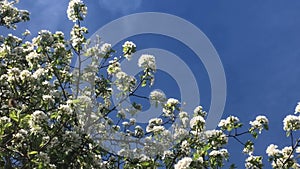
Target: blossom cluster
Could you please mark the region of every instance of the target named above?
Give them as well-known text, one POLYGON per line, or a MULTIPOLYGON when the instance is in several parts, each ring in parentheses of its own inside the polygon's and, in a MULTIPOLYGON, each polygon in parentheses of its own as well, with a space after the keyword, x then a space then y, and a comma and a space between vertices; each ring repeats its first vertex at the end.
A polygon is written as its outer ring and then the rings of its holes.
POLYGON ((156 69, 155 57, 153 55, 145 54, 141 56, 138 61, 138 66, 145 69, 150 69, 151 71, 155 71, 156 69))
POLYGON ((13 5, 18 2, 16 1, 12 1, 2 0, 0 3, 1 8, 0 9, 0 17, 1 23, 0 21, 0 26, 4 26, 8 28, 11 28, 16 29, 16 23, 20 22, 24 22, 29 20, 29 12, 26 10, 20 10, 13 5))
POLYGON ((87 8, 84 3, 80 0, 70 0, 67 11, 67 13, 69 20, 70 20, 74 22, 78 21, 79 20, 83 20, 87 13, 87 8))
POLYGON ((223 119, 219 122, 218 127, 222 128, 221 129, 230 131, 241 126, 241 123, 239 123, 239 118, 234 116, 230 116, 225 119, 223 119))
POLYGON ((123 51, 124 57, 128 60, 130 60, 132 56, 132 54, 136 52, 136 46, 133 42, 129 41, 126 41, 123 45, 123 51))
MULTIPOLYGON (((220 121, 218 127, 213 130, 206 130, 206 112, 202 106, 198 106, 191 112, 185 111, 178 99, 169 97, 161 90, 153 90, 148 97, 140 94, 140 88, 154 83, 154 74, 156 70, 156 60, 153 55, 143 54, 138 60, 137 66, 143 69, 138 78, 128 74, 121 69, 121 61, 125 59, 129 61, 136 50, 136 45, 130 41, 126 41, 122 47, 123 56, 114 57, 114 51, 111 44, 102 42, 98 39, 94 46, 90 46, 90 41, 86 39, 87 29, 80 24, 87 14, 87 6, 80 0, 70 0, 67 10, 68 18, 75 23, 70 33, 70 39, 66 39, 63 32, 58 31, 53 33, 47 30, 42 30, 30 41, 25 41, 30 32, 26 31, 21 39, 9 33, 6 37, 0 36, 0 157, 0 166, 6 168, 123 168, 127 169, 136 168, 156 168, 160 167, 180 169, 197 168, 222 168, 230 157, 230 151, 226 147, 230 140, 238 142, 243 149, 243 153, 247 154, 245 161, 245 168, 251 169, 262 168, 262 156, 254 155, 255 151, 253 136, 256 140, 263 130, 268 130, 269 122, 266 116, 260 115, 250 122, 248 128, 241 123, 238 117, 230 116, 220 121), (150 119, 146 126, 135 119, 145 102, 139 102, 139 99, 144 99, 157 106, 161 104, 161 116, 150 119), (71 66, 72 57, 77 57, 78 65, 71 66), (245 132, 239 131, 246 128, 245 132), (120 146, 114 149, 116 145, 120 146)), ((273 143, 266 148, 266 153, 273 168, 300 168, 298 157, 300 153, 300 139, 295 139, 300 129, 300 102, 295 109, 295 114, 286 116, 283 121, 283 129, 291 140, 291 144, 280 149, 273 143)), ((29 20, 29 13, 14 7, 15 1, 0 0, 0 25, 9 28, 16 28, 16 23, 29 20)))

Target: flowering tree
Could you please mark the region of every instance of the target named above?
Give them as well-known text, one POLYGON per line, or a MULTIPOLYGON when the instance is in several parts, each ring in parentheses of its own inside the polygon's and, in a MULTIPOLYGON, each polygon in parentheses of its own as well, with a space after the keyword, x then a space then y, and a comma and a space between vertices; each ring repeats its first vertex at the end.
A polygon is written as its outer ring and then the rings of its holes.
MULTIPOLYGON (((87 8, 81 0, 70 0, 67 10, 68 18, 75 23, 70 33, 71 37, 68 41, 62 32, 52 33, 42 29, 38 35, 30 41, 25 41, 30 32, 26 31, 21 38, 11 35, 0 37, 0 166, 6 168, 173 168, 177 169, 198 168, 222 168, 230 156, 226 148, 229 138, 237 141, 244 147, 243 152, 249 156, 245 160, 245 167, 253 169, 263 168, 262 157, 254 155, 254 143, 250 140, 244 142, 238 137, 247 134, 256 139, 263 129, 268 130, 268 119, 264 116, 257 116, 250 124, 246 131, 240 132, 243 125, 237 117, 231 116, 225 119, 221 120, 216 130, 205 130, 205 119, 206 113, 201 106, 196 107, 192 118, 181 106, 181 102, 173 98, 167 98, 162 92, 155 90, 147 97, 137 94, 140 88, 153 85, 156 68, 155 57, 147 54, 140 56, 137 65, 142 71, 137 78, 122 71, 120 61, 124 59, 130 61, 132 55, 136 50, 136 45, 132 42, 126 41, 123 46, 123 57, 114 57, 115 52, 110 44, 104 43, 98 39, 94 44, 85 38, 88 29, 80 25, 87 13, 87 8), (150 120, 147 126, 138 125, 134 118, 128 119, 127 114, 134 115, 142 110, 142 104, 129 101, 134 97, 144 99, 154 105, 162 107, 161 116, 150 120), (76 56, 78 65, 72 66, 70 60, 76 56), (118 102, 112 103, 112 97, 116 97, 118 102), (118 149, 111 148, 118 143, 118 149)), ((271 144, 266 151, 273 168, 299 168, 300 138, 294 138, 294 133, 300 130, 300 115, 288 115, 283 122, 283 127, 292 144, 279 150, 277 145, 271 144)), ((10 29, 16 29, 17 23, 29 20, 29 12, 17 9, 14 5, 17 1, 0 0, 0 25, 10 29)), ((300 104, 295 109, 296 114, 300 112, 300 104)))

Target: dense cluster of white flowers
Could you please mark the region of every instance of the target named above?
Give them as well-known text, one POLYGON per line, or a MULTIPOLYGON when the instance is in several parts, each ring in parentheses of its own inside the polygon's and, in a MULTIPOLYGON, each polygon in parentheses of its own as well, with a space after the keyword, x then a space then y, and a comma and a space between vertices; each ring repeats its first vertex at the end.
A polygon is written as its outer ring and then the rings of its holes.
POLYGON ((179 113, 179 117, 181 121, 183 127, 186 128, 188 127, 190 119, 189 120, 189 116, 187 112, 182 111, 179 113))
POLYGON ((4 26, 8 28, 12 28, 15 29, 16 27, 16 23, 26 21, 30 20, 29 19, 29 12, 26 10, 20 10, 14 6, 14 3, 18 3, 18 1, 12 2, 11 2, 7 0, 1 0, 0 3, 1 9, 0 7, 1 21, 0 26, 4 26))
POLYGON ((162 91, 156 90, 155 90, 151 92, 149 97, 150 101, 152 104, 157 104, 155 105, 159 104, 162 104, 167 100, 165 95, 162 91))
POLYGON ((136 79, 132 76, 127 75, 125 72, 120 71, 116 73, 116 78, 115 85, 117 86, 118 90, 123 91, 129 91, 133 90, 133 87, 134 89, 136 83, 136 79))
POLYGON ((254 121, 250 121, 251 128, 256 129, 260 130, 259 131, 260 134, 262 130, 268 126, 268 119, 264 116, 257 116, 255 120, 254 121))
POLYGON ((203 131, 203 130, 205 126, 205 121, 203 117, 201 116, 197 116, 193 117, 190 121, 190 127, 195 130, 198 130, 203 131))
POLYGON ((174 111, 178 109, 179 107, 180 102, 176 99, 172 98, 170 98, 166 101, 168 102, 164 105, 163 110, 165 116, 170 117, 174 116, 174 111))
POLYGON ((208 114, 203 110, 203 107, 201 106, 197 106, 194 110, 194 114, 195 116, 199 115, 203 117, 204 117, 208 114))
POLYGON ((286 131, 291 131, 300 130, 300 116, 290 115, 289 115, 285 117, 283 121, 283 125, 284 125, 283 129, 286 131))
POLYGON ((122 45, 123 49, 124 57, 128 60, 130 60, 132 56, 132 54, 136 52, 136 46, 133 42, 129 41, 127 41, 122 45))
POLYGON ((104 43, 101 47, 100 49, 102 53, 106 54, 107 53, 111 51, 112 49, 112 48, 111 44, 107 43, 104 43))
POLYGON ((86 41, 86 39, 83 34, 86 34, 87 32, 87 28, 83 27, 78 26, 80 25, 75 24, 72 29, 70 33, 71 34, 71 38, 72 46, 77 50, 81 49, 81 45, 85 43, 86 41))
POLYGON ((210 157, 220 157, 224 159, 228 158, 229 154, 227 150, 228 149, 222 149, 218 150, 212 150, 209 154, 210 157))
MULTIPOLYGON (((70 34, 70 40, 65 39, 63 31, 52 33, 47 30, 41 30, 36 37, 29 41, 23 42, 30 31, 23 32, 23 39, 9 34, 5 37, 0 35, 0 150, 0 166, 4 168, 120 168, 128 169, 135 168, 173 168, 177 169, 200 168, 222 168, 229 157, 226 147, 231 137, 242 145, 244 153, 248 155, 245 161, 245 168, 254 169, 259 169, 263 167, 262 156, 254 156, 254 142, 249 140, 245 143, 239 136, 248 134, 256 139, 263 129, 268 129, 269 121, 265 116, 257 116, 244 133, 239 130, 244 127, 238 117, 231 116, 220 121, 217 130, 205 130, 206 123, 205 119, 206 113, 202 106, 197 106, 193 112, 187 112, 177 99, 169 98, 161 91, 153 90, 148 97, 137 94, 138 88, 153 84, 156 68, 155 57, 148 54, 141 55, 138 61, 137 66, 145 70, 139 74, 140 80, 122 71, 120 61, 125 58, 129 61, 136 50, 136 46, 133 42, 127 41, 123 44, 123 56, 114 57, 114 51, 111 44, 101 42, 99 38, 95 45, 90 47, 91 42, 86 39, 87 28, 83 27, 81 22, 87 14, 87 8, 82 0, 70 0, 67 10, 68 18, 75 22, 70 34), (135 115, 143 108, 138 100, 142 98, 148 100, 153 104, 162 105, 162 113, 160 117, 150 119, 146 126, 135 119, 135 115), (74 66, 70 65, 73 56, 77 56, 79 64, 74 66), (91 61, 86 68, 82 67, 89 58, 91 61), (117 96, 116 102, 112 102, 112 97, 117 96), (111 148, 118 145, 119 149, 111 148)), ((283 128, 291 139, 291 144, 279 149, 277 145, 272 144, 267 147, 266 153, 273 168, 299 168, 300 139, 295 139, 300 129, 300 116, 294 115, 287 115, 283 121, 283 128)), ((16 23, 28 20, 28 12, 19 10, 13 6, 15 1, 0 0, 0 25, 9 28, 15 28, 16 23)), ((295 109, 295 114, 300 113, 300 102, 295 109)))
POLYGON ((250 155, 245 161, 245 168, 250 169, 261 169, 263 166, 262 161, 262 157, 260 156, 256 156, 250 155))
POLYGON ((224 130, 228 130, 229 131, 237 127, 238 127, 239 123, 239 118, 234 116, 230 116, 225 119, 223 119, 219 122, 218 127, 219 127, 224 130))
POLYGON ((40 77, 46 74, 44 73, 48 73, 46 72, 48 71, 43 68, 39 68, 33 73, 32 77, 35 79, 37 79, 42 78, 40 77))
POLYGON ((148 124, 146 128, 146 132, 157 132, 162 131, 164 130, 164 126, 162 126, 163 120, 160 118, 152 118, 154 119, 150 119, 148 124))
POLYGON ((3 124, 1 125, 8 123, 10 123, 11 119, 10 118, 6 116, 2 116, 1 118, 0 116, 0 124, 3 124))
POLYGON ((87 8, 84 3, 80 0, 70 0, 67 11, 67 15, 69 19, 70 20, 74 22, 78 21, 79 20, 84 20, 82 19, 86 16, 87 12, 87 8))
POLYGON ((42 132, 42 127, 47 120, 48 118, 46 114, 42 111, 35 111, 31 116, 31 118, 29 122, 30 130, 31 132, 35 134, 38 133, 42 132))
POLYGON ((189 157, 186 157, 182 158, 182 159, 178 161, 178 163, 174 165, 174 169, 189 169, 189 167, 193 160, 191 160, 193 159, 189 157))
POLYGON ((113 60, 109 61, 109 65, 107 69, 108 74, 115 74, 121 71, 121 66, 119 62, 118 63, 118 58, 114 58, 113 60))
POLYGON ((220 130, 208 130, 203 133, 205 133, 205 137, 210 143, 214 149, 220 148, 228 143, 228 137, 220 130))
POLYGON ((293 153, 297 150, 291 146, 287 146, 282 149, 283 150, 278 149, 278 146, 276 145, 272 144, 267 147, 266 152, 269 157, 269 158, 272 162, 272 167, 275 168, 284 168, 285 165, 289 166, 292 168, 299 168, 300 165, 299 165, 295 159, 293 159, 294 157, 293 153))
POLYGON ((155 57, 152 55, 147 54, 143 54, 143 56, 142 54, 138 61, 138 66, 145 69, 150 69, 152 71, 156 71, 156 66, 155 57))

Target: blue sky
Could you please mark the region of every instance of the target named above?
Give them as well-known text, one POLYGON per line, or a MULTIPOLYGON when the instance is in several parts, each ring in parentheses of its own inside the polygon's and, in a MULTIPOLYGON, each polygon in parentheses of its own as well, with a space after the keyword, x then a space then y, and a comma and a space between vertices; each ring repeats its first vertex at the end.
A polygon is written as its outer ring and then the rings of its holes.
MULTIPOLYGON (((151 1, 131 0, 90 0, 86 2, 89 10, 86 21, 82 24, 88 27, 91 34, 107 23, 120 17, 139 12, 163 12, 178 16, 192 23, 205 33, 218 52, 225 71, 227 82, 227 99, 223 117, 230 115, 236 115, 244 122, 254 119, 256 115, 264 114, 270 119, 270 131, 266 132, 256 141, 257 147, 255 154, 265 155, 265 149, 269 143, 276 143, 283 146, 289 143, 288 139, 283 138, 285 134, 282 129, 282 121, 285 116, 294 112, 295 105, 300 99, 300 87, 299 83, 300 71, 299 65, 300 61, 300 1, 294 0, 287 1, 277 0, 257 0, 247 1, 239 0, 223 1, 219 0, 215 1, 182 0, 174 1, 169 0, 161 1, 155 0, 151 1)), ((40 29, 48 29, 52 31, 61 30, 67 33, 72 26, 72 22, 68 21, 66 15, 67 1, 55 0, 21 0, 19 7, 31 10, 31 22, 19 25, 19 31, 29 29, 34 36, 40 29)), ((141 48, 156 47, 171 51, 183 57, 194 73, 199 75, 197 79, 201 93, 201 103, 207 110, 210 105, 210 86, 208 76, 202 64, 187 47, 173 39, 155 35, 142 35, 130 38, 141 48)), ((244 168, 240 162, 247 156, 240 156, 238 151, 243 149, 239 146, 230 152, 236 161, 231 160, 230 162, 237 162, 242 166, 238 168, 244 168)), ((159 85, 172 87, 168 90, 176 91, 176 86, 170 80, 159 85)), ((230 148, 237 145, 235 141, 231 140, 230 148)), ((0 30, 6 32, 2 27, 0 30)))

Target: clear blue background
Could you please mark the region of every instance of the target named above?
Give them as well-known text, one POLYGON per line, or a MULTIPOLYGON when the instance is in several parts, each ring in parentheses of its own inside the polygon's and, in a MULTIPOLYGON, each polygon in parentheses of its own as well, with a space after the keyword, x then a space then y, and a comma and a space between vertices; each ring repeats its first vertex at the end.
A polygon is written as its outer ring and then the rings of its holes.
MULTIPOLYGON (((256 145, 255 155, 264 155, 264 160, 266 164, 265 148, 271 143, 278 143, 280 148, 290 143, 282 129, 282 121, 285 116, 293 113, 296 105, 300 98, 300 87, 299 82, 300 70, 299 66, 300 60, 300 1, 296 0, 254 0, 248 1, 240 0, 220 1, 179 0, 175 1, 167 0, 162 1, 154 0, 91 0, 86 1, 88 8, 88 15, 83 25, 89 28, 89 32, 92 33, 109 22, 126 15, 141 12, 163 12, 178 16, 187 20, 195 25, 206 34, 218 52, 226 73, 227 85, 227 99, 223 117, 230 115, 236 115, 247 125, 248 121, 253 120, 257 115, 264 114, 270 119, 270 129, 255 141, 256 145)), ((67 1, 55 0, 22 0, 18 6, 31 11, 31 22, 18 25, 19 30, 13 34, 20 35, 25 29, 29 29, 35 36, 40 29, 47 29, 51 31, 61 30, 67 34, 73 24, 66 16, 67 1)), ((150 47, 162 48, 173 52, 182 57, 194 72, 200 85, 201 103, 208 111, 210 104, 210 86, 207 74, 202 64, 186 46, 175 40, 160 36, 150 35, 141 35, 132 38, 140 49, 150 47)), ((232 157, 230 162, 238 163, 238 168, 244 168, 243 161, 247 156, 241 155, 242 146, 234 140, 230 140, 230 153, 232 157)), ((169 86, 175 97, 177 88, 173 83, 163 82, 162 86, 169 86)), ((11 32, 0 27, 1 34, 11 32)), ((270 168, 268 163, 265 168, 270 168)), ((245 141, 249 138, 241 138, 245 141)), ((167 93, 170 97, 172 93, 167 93)))

